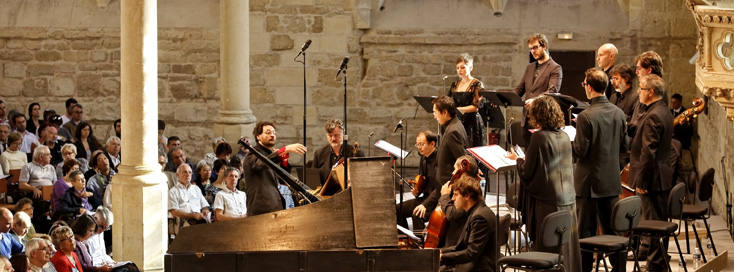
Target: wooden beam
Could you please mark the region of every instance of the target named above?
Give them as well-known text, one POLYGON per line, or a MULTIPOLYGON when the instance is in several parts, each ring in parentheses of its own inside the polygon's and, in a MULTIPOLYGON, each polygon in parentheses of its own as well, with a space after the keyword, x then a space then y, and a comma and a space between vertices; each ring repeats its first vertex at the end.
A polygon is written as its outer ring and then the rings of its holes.
POLYGON ((698 272, 707 272, 712 271, 716 272, 723 271, 727 268, 728 262, 728 251, 723 251, 725 252, 722 252, 717 256, 713 259, 711 259, 705 264, 699 268, 694 271, 698 272))

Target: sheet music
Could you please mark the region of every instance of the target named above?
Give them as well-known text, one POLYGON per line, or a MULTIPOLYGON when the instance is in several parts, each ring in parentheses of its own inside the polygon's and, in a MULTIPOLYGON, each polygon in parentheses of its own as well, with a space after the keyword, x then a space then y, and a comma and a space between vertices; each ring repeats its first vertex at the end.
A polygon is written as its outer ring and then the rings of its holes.
POLYGON ((510 159, 505 157, 508 152, 498 145, 491 145, 489 146, 484 146, 472 148, 467 149, 468 151, 486 165, 496 172, 498 170, 502 170, 503 168, 512 167, 516 166, 516 161, 510 159))
POLYGON ((411 231, 410 230, 399 225, 397 225, 397 227, 399 231, 407 236, 412 240, 418 243, 420 243, 421 239, 418 237, 411 231))
POLYGON ((410 153, 410 152, 405 151, 387 142, 382 140, 378 140, 374 145, 376 147, 382 150, 387 152, 396 157, 403 158, 407 157, 410 153))
MULTIPOLYGON (((575 127, 571 126, 565 126, 565 127, 561 129, 561 130, 567 134, 571 142, 575 141, 576 131, 575 127)), ((530 132, 533 133, 539 130, 537 129, 529 129, 530 132)))

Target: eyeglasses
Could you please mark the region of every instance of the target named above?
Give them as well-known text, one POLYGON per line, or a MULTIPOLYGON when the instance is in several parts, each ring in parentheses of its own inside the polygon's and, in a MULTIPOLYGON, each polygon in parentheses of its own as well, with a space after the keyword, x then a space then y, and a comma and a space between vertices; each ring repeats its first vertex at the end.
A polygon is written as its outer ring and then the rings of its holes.
POLYGON ((263 132, 267 135, 277 135, 277 132, 274 130, 267 130, 263 132))
POLYGON ((532 51, 531 52, 536 50, 542 47, 541 45, 534 45, 536 46, 529 47, 528 51, 532 51))
POLYGON ((425 143, 418 143, 414 145, 416 146, 414 147, 423 147, 428 145, 425 143))
POLYGON ((47 250, 48 247, 41 247, 43 248, 38 248, 35 250, 43 250, 43 251, 47 250))
POLYGON ((585 88, 588 84, 589 83, 583 82, 581 82, 581 86, 585 88))
POLYGON ((97 230, 100 230, 107 231, 111 230, 111 226, 107 226, 99 225, 97 226, 97 230))
POLYGON ((74 113, 82 114, 85 112, 81 111, 74 111, 74 113))

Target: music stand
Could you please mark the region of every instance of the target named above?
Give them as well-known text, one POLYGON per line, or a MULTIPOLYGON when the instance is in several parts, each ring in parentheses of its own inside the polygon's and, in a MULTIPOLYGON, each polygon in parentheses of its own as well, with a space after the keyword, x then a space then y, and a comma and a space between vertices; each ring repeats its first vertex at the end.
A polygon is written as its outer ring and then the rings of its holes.
POLYGON ((479 93, 492 103, 496 105, 505 107, 512 106, 524 106, 524 102, 521 97, 513 92, 509 91, 502 91, 486 90, 484 91, 480 91, 479 93))
POLYGON ((413 97, 424 110, 428 113, 433 113, 433 99, 437 98, 437 96, 423 96, 415 95, 413 97))
POLYGON ((549 93, 548 95, 554 98, 561 108, 564 113, 566 125, 573 125, 572 122, 573 117, 572 113, 575 111, 580 112, 589 107, 589 103, 579 100, 571 96, 558 93, 549 93))

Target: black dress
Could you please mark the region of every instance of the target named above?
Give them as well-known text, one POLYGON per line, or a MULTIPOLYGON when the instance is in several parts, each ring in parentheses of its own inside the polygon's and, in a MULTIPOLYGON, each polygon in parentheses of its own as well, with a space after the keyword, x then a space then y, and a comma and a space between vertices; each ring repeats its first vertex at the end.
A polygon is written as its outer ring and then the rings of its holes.
MULTIPOLYGON (((479 111, 463 114, 457 114, 458 119, 460 120, 464 127, 468 138, 468 147, 472 147, 483 146, 487 144, 486 133, 485 134, 486 129, 482 121, 479 111)), ((456 90, 460 81, 453 82, 450 89, 448 96, 453 98, 456 107, 461 107, 473 105, 480 109, 488 102, 484 98, 479 95, 479 91, 484 90, 483 83, 475 78, 466 92, 461 92, 456 90)))

